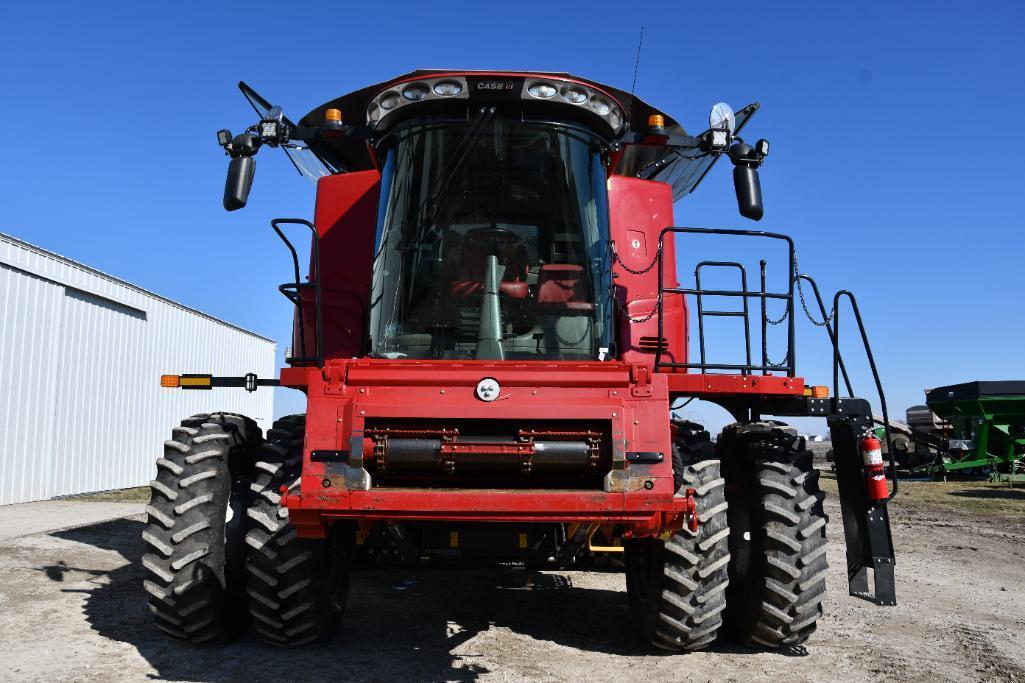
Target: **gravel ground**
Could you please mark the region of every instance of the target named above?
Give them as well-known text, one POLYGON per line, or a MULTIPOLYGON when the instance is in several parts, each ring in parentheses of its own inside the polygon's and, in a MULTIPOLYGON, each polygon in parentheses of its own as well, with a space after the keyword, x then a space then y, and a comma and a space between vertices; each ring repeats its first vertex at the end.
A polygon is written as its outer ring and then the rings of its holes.
MULTIPOLYGON (((599 680, 603 679, 692 680, 914 680, 1025 680, 1025 518, 985 517, 917 502, 911 482, 891 511, 898 557, 898 602, 896 608, 880 608, 847 596, 839 508, 834 496, 828 497, 831 576, 825 616, 806 647, 787 653, 765 653, 719 644, 706 653, 663 655, 640 642, 629 629, 623 575, 597 572, 529 572, 519 569, 368 569, 355 575, 343 633, 331 646, 294 652, 269 649, 248 636, 225 645, 199 648, 171 643, 149 625, 137 562, 142 551, 140 504, 98 512, 93 502, 67 501, 46 503, 51 529, 41 531, 18 517, 33 514, 31 505, 0 509, 0 680, 135 680, 147 678, 198 681, 347 679, 351 680, 599 680)), ((1022 487, 1005 492, 1012 499, 1025 497, 1022 487)))

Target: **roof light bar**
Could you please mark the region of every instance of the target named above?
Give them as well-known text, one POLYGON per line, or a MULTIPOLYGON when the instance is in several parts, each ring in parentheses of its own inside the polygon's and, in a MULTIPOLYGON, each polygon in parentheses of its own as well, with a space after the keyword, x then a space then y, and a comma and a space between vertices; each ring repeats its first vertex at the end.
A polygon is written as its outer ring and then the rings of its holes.
POLYGON ((586 108, 606 121, 617 135, 621 132, 625 117, 619 105, 609 97, 595 89, 579 83, 562 81, 554 78, 542 80, 527 78, 521 98, 526 99, 530 98, 560 102, 586 108))
MULTIPOLYGON (((520 100, 527 101, 537 100, 555 102, 584 108, 606 121, 616 135, 622 131, 625 121, 625 114, 617 102, 603 92, 583 84, 554 77, 536 78, 523 78, 523 83, 519 96, 520 100)), ((370 101, 367 108, 367 125, 373 128, 378 126, 382 120, 401 108, 417 102, 450 99, 470 99, 470 84, 464 75, 446 75, 440 77, 418 79, 395 85, 381 92, 370 101)), ((485 88, 490 91, 508 91, 514 89, 516 81, 511 78, 496 77, 494 82, 477 83, 478 88, 485 88)))

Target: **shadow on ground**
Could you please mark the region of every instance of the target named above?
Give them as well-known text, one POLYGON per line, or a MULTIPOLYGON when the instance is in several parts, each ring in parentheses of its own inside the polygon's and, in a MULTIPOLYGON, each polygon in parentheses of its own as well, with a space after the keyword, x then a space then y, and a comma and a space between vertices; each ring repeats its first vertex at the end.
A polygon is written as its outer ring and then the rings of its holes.
POLYGON ((1003 488, 969 489, 951 492, 950 495, 957 497, 988 499, 1025 500, 1025 488, 1014 488, 1009 487, 1003 488))
MULTIPOLYGON (((246 633, 228 644, 192 646, 171 641, 153 627, 145 607, 146 595, 141 586, 144 574, 140 567, 142 522, 123 519, 56 532, 52 535, 121 554, 129 563, 109 573, 59 562, 39 569, 60 584, 68 571, 83 572, 98 577, 85 602, 85 617, 101 637, 132 644, 155 671, 153 677, 177 680, 210 681, 330 678, 365 680, 416 679, 470 681, 491 670, 478 661, 515 661, 516 675, 543 678, 552 675, 543 663, 548 656, 533 656, 534 640, 579 650, 617 655, 654 656, 664 654, 641 641, 630 628, 625 591, 579 587, 563 575, 533 572, 514 567, 460 569, 435 567, 361 569, 354 574, 347 611, 341 632, 330 645, 290 651, 269 647, 246 633), (470 640, 494 626, 505 627, 524 638, 501 637, 470 640)), ((724 645, 715 650, 743 654, 751 651, 724 645)))

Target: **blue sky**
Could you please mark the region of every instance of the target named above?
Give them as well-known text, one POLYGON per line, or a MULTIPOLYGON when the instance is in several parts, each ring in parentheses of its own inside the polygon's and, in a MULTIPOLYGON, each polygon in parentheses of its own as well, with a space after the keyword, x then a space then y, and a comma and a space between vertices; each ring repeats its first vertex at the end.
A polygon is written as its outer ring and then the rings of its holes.
MULTIPOLYGON (((758 227, 790 233, 797 241, 802 270, 814 274, 826 291, 846 286, 858 293, 894 413, 923 400, 922 388, 969 380, 1025 378, 1023 284, 1025 167, 1022 141, 1014 131, 1025 101, 1025 11, 1020 3, 851 2, 642 4, 634 18, 623 3, 507 3, 274 4, 270 3, 6 3, 0 13, 0 117, 6 140, 0 158, 0 229, 281 341, 288 337, 291 311, 275 286, 288 278, 286 254, 267 224, 272 216, 312 216, 313 188, 275 151, 262 152, 250 207, 229 215, 219 207, 226 161, 215 143, 215 130, 250 125, 253 114, 234 86, 244 78, 294 118, 340 94, 416 68, 496 68, 568 71, 629 89, 640 24, 646 26, 637 93, 696 132, 704 128, 712 103, 763 103, 746 134, 773 142, 762 176, 767 214, 758 227)), ((736 213, 729 166, 723 163, 676 210, 679 225, 754 227, 736 213)), ((810 379, 827 382, 830 355, 820 331, 805 322, 798 333, 799 365, 810 379)), ((858 392, 868 395, 871 385, 849 344, 858 392)), ((278 414, 302 408, 299 399, 280 396, 278 414)))

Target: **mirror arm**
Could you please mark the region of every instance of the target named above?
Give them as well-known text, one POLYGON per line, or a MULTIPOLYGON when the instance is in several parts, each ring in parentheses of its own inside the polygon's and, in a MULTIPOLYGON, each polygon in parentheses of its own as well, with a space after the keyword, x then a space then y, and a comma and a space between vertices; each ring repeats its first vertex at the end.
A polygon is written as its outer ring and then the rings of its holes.
POLYGON ((289 135, 289 141, 309 141, 317 138, 320 133, 320 127, 308 127, 298 126, 291 129, 289 135))
POLYGON ((633 131, 627 131, 619 138, 614 142, 624 145, 656 145, 682 149, 694 149, 701 146, 701 136, 679 135, 669 135, 651 136, 647 132, 633 131))
POLYGON ((259 137, 253 133, 247 132, 231 137, 230 131, 224 130, 218 132, 218 143, 224 149, 226 154, 233 159, 239 157, 250 157, 255 155, 263 143, 259 137))
POLYGON ((369 139, 374 135, 373 130, 367 127, 360 127, 344 125, 340 125, 336 127, 316 126, 298 126, 291 129, 289 133, 289 140, 308 142, 317 139, 345 137, 369 139))

